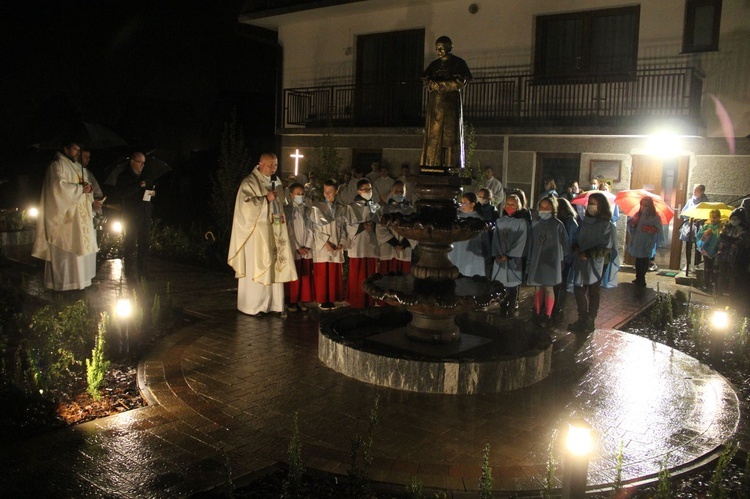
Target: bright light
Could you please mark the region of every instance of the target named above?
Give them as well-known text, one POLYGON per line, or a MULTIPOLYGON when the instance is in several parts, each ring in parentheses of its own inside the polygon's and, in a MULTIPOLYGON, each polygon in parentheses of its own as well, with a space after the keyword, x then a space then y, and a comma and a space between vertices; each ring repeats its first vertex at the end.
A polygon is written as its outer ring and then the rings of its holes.
POLYGON ((294 173, 295 177, 298 175, 299 161, 302 158, 304 158, 304 155, 300 154, 299 149, 295 149, 295 153, 290 155, 290 157, 294 158, 295 162, 294 173))
POLYGON ((119 221, 114 221, 112 225, 112 228, 113 232, 118 233, 116 234, 122 233, 123 229, 122 223, 119 221))
POLYGON ((664 131, 651 135, 648 139, 646 146, 647 153, 662 157, 671 157, 679 155, 681 148, 681 142, 678 136, 671 132, 664 131))
POLYGON ((32 207, 27 210, 27 214, 30 218, 34 218, 38 217, 39 211, 38 213, 38 209, 36 207, 32 207))
POLYGON ((567 451, 576 456, 586 456, 591 452, 593 444, 591 432, 591 428, 583 419, 570 424, 569 427, 566 442, 567 451))
POLYGON ((727 312, 723 310, 715 310, 712 315, 711 322, 714 329, 719 330, 723 330, 727 328, 729 320, 727 312))
POLYGON ((129 299, 125 298, 118 299, 115 311, 117 316, 123 318, 127 318, 131 315, 132 311, 132 305, 129 299))

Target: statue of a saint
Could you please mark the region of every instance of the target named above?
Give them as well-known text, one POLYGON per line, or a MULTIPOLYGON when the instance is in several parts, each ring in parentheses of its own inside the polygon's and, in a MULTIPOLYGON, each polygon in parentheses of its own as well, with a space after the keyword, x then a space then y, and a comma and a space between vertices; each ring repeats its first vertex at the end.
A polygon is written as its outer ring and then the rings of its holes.
POLYGON ((453 46, 451 39, 446 36, 441 36, 436 40, 435 47, 438 58, 427 67, 422 76, 428 88, 428 100, 426 114, 425 134, 421 158, 421 174, 443 174, 453 169, 462 168, 464 163, 462 103, 461 91, 472 78, 469 68, 464 60, 452 54, 453 46))

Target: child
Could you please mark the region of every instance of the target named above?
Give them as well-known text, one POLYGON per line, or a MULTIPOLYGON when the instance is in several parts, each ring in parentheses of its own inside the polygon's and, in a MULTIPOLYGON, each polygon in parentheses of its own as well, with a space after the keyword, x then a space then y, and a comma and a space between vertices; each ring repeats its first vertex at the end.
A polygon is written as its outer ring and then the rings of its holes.
POLYGON ((315 277, 315 298, 322 310, 332 310, 335 306, 334 302, 341 300, 343 296, 343 274, 342 269, 344 260, 343 251, 343 244, 344 240, 342 218, 346 207, 336 200, 338 186, 336 180, 330 179, 324 182, 323 189, 324 200, 313 203, 312 210, 312 217, 314 238, 313 249, 313 270, 315 277))
MULTIPOLYGON (((720 267, 719 292, 728 294, 733 298, 738 298, 744 294, 747 286, 748 277, 747 272, 750 249, 750 232, 745 221, 745 214, 743 208, 734 209, 729 218, 729 222, 720 233, 717 255, 716 259, 720 267)), ((734 300, 739 304, 740 300, 734 300)))
POLYGON ((375 231, 378 219, 379 204, 372 199, 373 193, 371 182, 366 178, 361 178, 357 183, 357 194, 354 199, 347 207, 345 217, 348 240, 347 247, 347 253, 349 257, 349 270, 347 282, 347 300, 354 309, 374 305, 374 301, 362 291, 362 284, 366 278, 376 273, 379 261, 379 246, 375 231))
POLYGON ((612 215, 609 203, 604 195, 599 193, 592 193, 589 197, 585 215, 578 232, 576 240, 573 246, 574 257, 573 266, 573 283, 578 315, 577 321, 567 326, 572 332, 588 334, 594 331, 600 300, 600 292, 602 275, 605 271, 606 261, 617 244, 617 233, 616 228, 611 222, 612 215))
POLYGON ((285 206, 285 214, 289 231, 290 246, 293 252, 298 279, 284 284, 287 298, 287 312, 308 311, 304 303, 313 301, 312 261, 313 233, 310 221, 311 209, 305 203, 305 193, 304 186, 300 183, 293 183, 289 188, 292 203, 285 206))
MULTIPOLYGON (((555 295, 555 307, 553 311, 553 317, 556 322, 561 322, 564 317, 564 308, 566 300, 571 271, 576 256, 572 252, 566 256, 563 263, 562 272, 562 282, 554 287, 555 295)), ((577 220, 577 215, 575 210, 566 198, 562 197, 557 199, 557 213, 556 217, 563 223, 568 237, 569 246, 573 248, 576 243, 579 226, 577 220)))
MULTIPOLYGON (((485 261, 482 249, 482 233, 473 238, 465 241, 458 241, 453 243, 453 249, 449 254, 450 261, 457 267, 461 275, 469 277, 476 275, 485 276, 485 261)), ((478 210, 477 195, 471 192, 467 192, 462 197, 458 215, 459 218, 469 218, 474 217, 481 220, 481 216, 478 210)))
POLYGON ((551 323, 551 317, 554 307, 554 286, 562 282, 562 268, 565 257, 569 252, 568 236, 562 222, 555 218, 557 203, 555 197, 547 197, 540 200, 538 206, 539 220, 533 223, 531 229, 531 236, 528 241, 527 250, 527 264, 526 273, 528 285, 535 286, 534 309, 538 324, 543 327, 549 327, 551 323))
POLYGON ((715 277, 714 273, 718 271, 718 267, 714 267, 714 260, 718 251, 719 237, 721 229, 721 211, 712 209, 709 213, 709 222, 702 225, 698 231, 696 236, 697 242, 697 248, 703 257, 704 265, 704 280, 703 289, 712 294, 714 290, 715 277))
MULTIPOLYGON (((492 204, 493 198, 492 191, 487 188, 482 188, 477 191, 478 207, 478 211, 481 217, 486 221, 494 224, 500 215, 498 209, 492 204)), ((494 260, 492 253, 492 243, 493 231, 488 231, 478 236, 482 239, 482 251, 485 258, 485 275, 488 279, 492 279, 492 275, 494 260)))
POLYGON ((513 216, 517 211, 520 201, 517 195, 511 194, 507 196, 505 204, 506 208, 502 217, 497 219, 492 238, 492 255, 495 261, 492 279, 500 281, 505 287, 507 293, 500 312, 506 317, 515 316, 518 308, 519 287, 523 280, 522 261, 526 246, 529 226, 525 219, 513 216))
MULTIPOLYGON (((393 228, 378 224, 376 229, 376 233, 379 244, 380 262, 380 272, 384 274, 391 272, 409 274, 412 254, 412 242, 397 233, 393 228)), ((402 181, 398 180, 393 183, 390 196, 388 197, 387 204, 383 207, 381 216, 390 213, 399 213, 403 215, 409 215, 415 211, 411 204, 405 198, 405 186, 402 181)))
POLYGON ((636 286, 642 287, 646 287, 646 282, 645 278, 649 265, 649 260, 655 246, 661 242, 662 224, 659 215, 656 213, 653 200, 647 196, 640 200, 640 209, 635 216, 628 220, 628 231, 631 235, 628 251, 636 260, 635 262, 636 278, 633 282, 636 286))

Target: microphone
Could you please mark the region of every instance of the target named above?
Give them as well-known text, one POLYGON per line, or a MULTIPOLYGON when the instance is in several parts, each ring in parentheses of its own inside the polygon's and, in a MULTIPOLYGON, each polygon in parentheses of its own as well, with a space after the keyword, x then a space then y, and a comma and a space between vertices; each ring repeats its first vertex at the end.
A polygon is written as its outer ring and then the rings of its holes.
POLYGON ((278 180, 278 178, 276 174, 275 173, 271 175, 271 188, 272 190, 276 190, 276 183, 278 180))

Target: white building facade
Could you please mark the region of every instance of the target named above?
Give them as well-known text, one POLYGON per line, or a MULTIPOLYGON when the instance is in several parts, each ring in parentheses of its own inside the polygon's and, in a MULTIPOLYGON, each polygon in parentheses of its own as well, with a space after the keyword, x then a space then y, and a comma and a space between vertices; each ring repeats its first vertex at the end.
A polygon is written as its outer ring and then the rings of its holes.
MULTIPOLYGON (((324 144, 335 147, 345 167, 367 165, 374 160, 390 165, 395 177, 401 164, 409 163, 416 174, 423 140, 424 93, 420 81, 421 70, 434 59, 434 39, 447 34, 454 42, 454 53, 467 61, 474 77, 464 93, 464 120, 473 126, 475 143, 472 165, 491 166, 506 187, 524 189, 533 204, 542 190, 542 179, 554 178, 560 186, 576 179, 584 187, 593 175, 610 180, 614 190, 645 187, 661 195, 679 212, 696 183, 705 183, 710 200, 728 202, 750 193, 750 6, 745 0, 645 0, 637 4, 608 0, 498 0, 475 2, 456 0, 373 0, 348 2, 248 1, 239 21, 278 32, 283 58, 277 119, 281 170, 294 171, 293 153, 298 149, 312 163, 324 144)), ((680 268, 680 242, 669 242, 661 249, 658 264, 680 268)), ((668 236, 678 233, 673 225, 668 236)))

